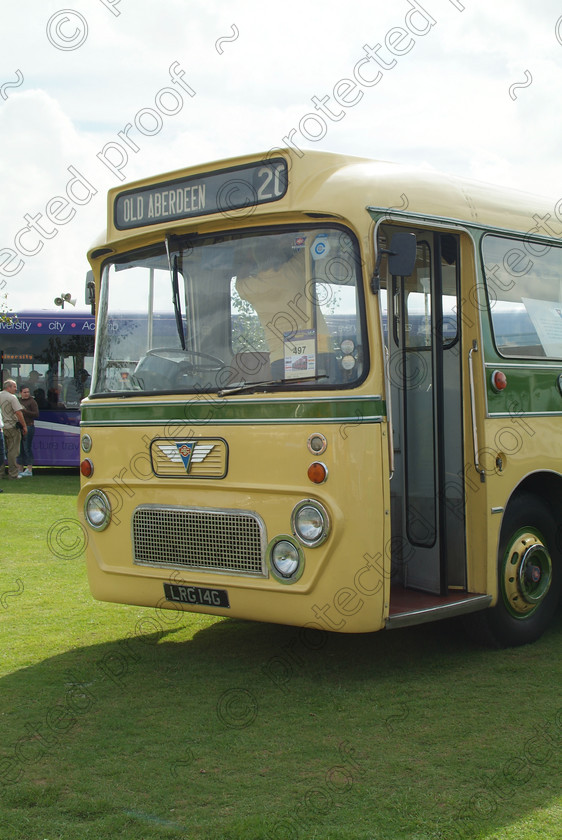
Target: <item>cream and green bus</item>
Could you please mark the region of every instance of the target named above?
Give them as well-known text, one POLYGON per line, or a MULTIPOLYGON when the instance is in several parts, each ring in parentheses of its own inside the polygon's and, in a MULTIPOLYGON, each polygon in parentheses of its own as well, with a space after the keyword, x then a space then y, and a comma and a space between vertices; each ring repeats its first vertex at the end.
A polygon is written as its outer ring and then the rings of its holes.
POLYGON ((391 164, 320 151, 278 150, 192 167, 119 187, 109 191, 107 235, 89 251, 97 323, 95 361, 89 396, 82 402, 80 515, 87 537, 87 563, 91 591, 96 599, 352 633, 396 628, 461 615, 480 637, 498 646, 533 642, 548 626, 561 598, 562 556, 562 203, 391 164))

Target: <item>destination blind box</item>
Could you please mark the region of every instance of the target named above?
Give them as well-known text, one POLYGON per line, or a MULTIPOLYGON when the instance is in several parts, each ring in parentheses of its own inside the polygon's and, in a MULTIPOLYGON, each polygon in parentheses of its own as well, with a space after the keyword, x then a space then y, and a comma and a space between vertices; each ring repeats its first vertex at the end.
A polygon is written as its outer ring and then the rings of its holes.
POLYGON ((288 183, 288 166, 284 158, 274 158, 265 162, 259 161, 231 168, 189 176, 135 189, 126 190, 118 194, 114 203, 114 225, 119 230, 124 230, 215 213, 222 213, 228 216, 229 212, 279 200, 286 194, 288 183))

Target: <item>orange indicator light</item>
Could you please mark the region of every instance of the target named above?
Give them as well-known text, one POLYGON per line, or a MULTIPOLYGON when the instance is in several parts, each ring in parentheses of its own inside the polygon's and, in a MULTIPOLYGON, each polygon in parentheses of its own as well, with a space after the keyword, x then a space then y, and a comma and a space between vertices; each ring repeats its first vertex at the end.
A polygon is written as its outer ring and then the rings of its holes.
POLYGON ((93 464, 90 459, 84 459, 80 465, 80 471, 83 476, 88 478, 93 474, 94 468, 93 464))
POLYGON ((308 477, 313 483, 320 484, 326 481, 328 475, 328 471, 326 466, 321 462, 313 462, 309 467, 307 473, 308 477))

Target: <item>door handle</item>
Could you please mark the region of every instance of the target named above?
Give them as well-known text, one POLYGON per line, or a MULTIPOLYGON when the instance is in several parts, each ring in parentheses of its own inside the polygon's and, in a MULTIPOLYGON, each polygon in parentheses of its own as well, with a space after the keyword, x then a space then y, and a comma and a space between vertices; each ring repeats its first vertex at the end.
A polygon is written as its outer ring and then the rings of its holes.
POLYGON ((485 471, 480 467, 479 460, 478 433, 477 429, 476 414, 475 389, 474 381, 473 358, 473 354, 478 351, 478 345, 476 340, 473 340, 472 346, 469 352, 468 359, 469 372, 470 394, 471 415, 474 453, 474 467, 479 474, 481 483, 485 483, 485 471))

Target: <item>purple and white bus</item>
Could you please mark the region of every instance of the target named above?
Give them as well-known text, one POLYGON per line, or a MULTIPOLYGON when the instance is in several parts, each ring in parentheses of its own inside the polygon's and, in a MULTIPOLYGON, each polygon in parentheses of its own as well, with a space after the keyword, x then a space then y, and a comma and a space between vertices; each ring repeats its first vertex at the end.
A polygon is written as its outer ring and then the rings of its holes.
POLYGON ((94 354, 95 319, 91 314, 43 311, 20 311, 10 324, 0 323, 0 386, 7 379, 15 379, 19 389, 28 385, 40 408, 33 445, 35 466, 79 466, 80 400, 88 394, 94 354))

